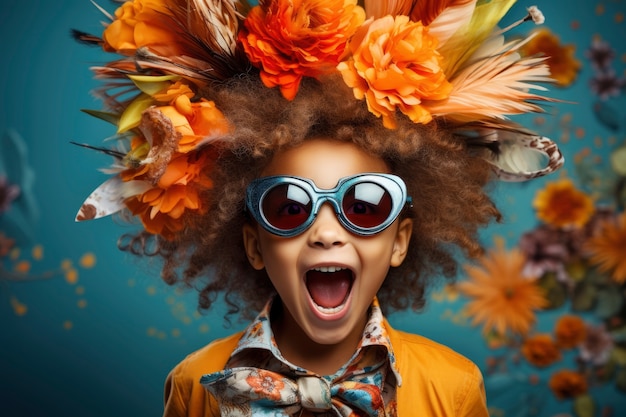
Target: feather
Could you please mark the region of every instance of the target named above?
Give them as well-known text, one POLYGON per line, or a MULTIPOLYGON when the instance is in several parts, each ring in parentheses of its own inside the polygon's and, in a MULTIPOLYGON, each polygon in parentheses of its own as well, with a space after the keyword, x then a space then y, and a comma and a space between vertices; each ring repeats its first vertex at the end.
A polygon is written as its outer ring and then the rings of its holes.
POLYGON ((421 0, 412 2, 414 3, 410 16, 412 21, 421 21, 425 26, 429 26, 437 19, 448 10, 455 9, 463 9, 469 4, 473 10, 476 0, 421 0))
POLYGON ((76 29, 70 29, 70 36, 76 41, 82 44, 89 46, 102 46, 103 42, 102 38, 76 29))
POLYGON ((489 37, 496 26, 502 18, 517 0, 478 0, 471 19, 465 26, 459 28, 445 43, 439 50, 442 55, 446 57, 444 68, 445 74, 450 78, 454 77, 456 73, 474 53, 479 46, 489 37))
POLYGON ((172 16, 173 30, 177 30, 180 36, 180 48, 184 52, 176 56, 164 57, 152 56, 144 50, 138 55, 138 64, 147 58, 153 68, 161 64, 169 67, 173 66, 179 68, 179 72, 196 72, 203 75, 192 78, 202 78, 207 75, 212 79, 222 80, 246 71, 249 66, 244 54, 237 47, 237 34, 240 22, 243 18, 238 9, 245 9, 247 3, 236 0, 172 0, 169 9, 172 16))
POLYGON ((470 125, 456 131, 457 136, 464 138, 469 148, 492 164, 497 177, 503 181, 516 182, 525 181, 552 173, 561 167, 564 163, 564 158, 557 145, 550 139, 511 125, 503 128, 496 128, 482 127, 475 125, 470 125))
POLYGON ((454 78, 450 79, 453 88, 448 99, 439 101, 425 102, 421 104, 436 116, 446 116, 446 121, 467 122, 472 120, 503 119, 508 115, 542 111, 541 107, 532 101, 557 101, 530 92, 531 89, 543 91, 544 87, 532 83, 553 81, 549 75, 549 67, 544 63, 547 58, 539 57, 520 58, 517 51, 528 39, 504 43, 493 41, 489 43, 493 49, 488 55, 474 59, 464 68, 460 70, 454 78))
POLYGON ((395 16, 400 15, 405 15, 410 16, 411 20, 416 22, 420 21, 429 27, 429 33, 438 38, 441 45, 447 41, 459 28, 467 24, 471 19, 477 0, 455 0, 437 1, 429 0, 425 1, 409 0, 392 0, 388 1, 372 0, 365 0, 364 4, 367 17, 381 18, 387 15, 395 16))
POLYGON ((126 154, 118 151, 107 148, 93 146, 91 145, 79 143, 71 141, 70 142, 71 144, 89 149, 98 151, 113 157, 120 161, 124 159, 126 155, 126 154))
MULTIPOLYGON (((113 21, 115 17, 107 11, 101 6, 96 3, 95 1, 91 0, 91 3, 102 13, 110 20, 108 21, 113 21)), ((125 1, 121 0, 116 2, 120 3, 122 3, 125 1)))
POLYGON ((128 198, 132 196, 141 194, 151 188, 150 184, 144 181, 133 181, 123 182, 118 175, 107 180, 94 190, 87 198, 81 206, 75 218, 75 221, 82 221, 95 219, 114 214, 126 208, 124 201, 128 198))
POLYGON ((437 17, 435 17, 429 25, 429 33, 438 39, 440 47, 444 45, 460 28, 464 27, 470 22, 475 9, 476 3, 477 0, 468 0, 464 1, 459 1, 443 10, 437 17))
POLYGON ((402 15, 409 15, 411 10, 416 0, 391 0, 387 1, 373 0, 364 0, 364 7, 367 17, 373 17, 376 19, 389 15, 393 16, 402 15))
POLYGON ((188 40, 218 53, 233 54, 235 50, 239 19, 235 0, 172 0, 170 9, 188 40))

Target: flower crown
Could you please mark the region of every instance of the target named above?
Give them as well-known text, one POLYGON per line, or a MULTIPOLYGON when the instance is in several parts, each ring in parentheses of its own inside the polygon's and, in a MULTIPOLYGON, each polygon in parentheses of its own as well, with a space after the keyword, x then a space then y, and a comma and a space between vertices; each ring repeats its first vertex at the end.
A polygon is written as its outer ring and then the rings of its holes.
POLYGON ((114 156, 116 162, 106 172, 113 175, 85 200, 75 220, 94 219, 127 209, 141 220, 146 231, 171 239, 184 228, 184 215, 207 212, 207 203, 198 198, 201 191, 211 188, 210 169, 217 155, 213 145, 236 128, 213 102, 200 95, 216 83, 247 73, 257 74, 267 88, 278 88, 286 101, 295 99, 303 78, 322 79, 336 73, 354 93, 354 99, 366 101, 368 110, 392 130, 400 116, 419 124, 436 123, 482 149, 500 177, 506 180, 524 180, 547 174, 562 165, 563 159, 555 143, 512 124, 506 115, 542 111, 536 101, 552 101, 530 91, 546 89, 533 83, 551 81, 544 57, 521 57, 517 50, 530 38, 519 38, 505 43, 503 32, 526 20, 543 23, 543 15, 534 7, 528 8, 529 15, 502 31, 496 26, 516 0, 365 0, 361 6, 356 0, 260 0, 254 7, 244 0, 127 0, 111 15, 99 8, 110 20, 100 37, 74 30, 74 37, 83 42, 100 45, 105 51, 117 54, 117 59, 93 69, 96 77, 108 81, 98 92, 109 110, 85 112, 117 125, 117 149, 94 148, 114 156), (537 167, 538 153, 548 156, 547 167, 537 167))

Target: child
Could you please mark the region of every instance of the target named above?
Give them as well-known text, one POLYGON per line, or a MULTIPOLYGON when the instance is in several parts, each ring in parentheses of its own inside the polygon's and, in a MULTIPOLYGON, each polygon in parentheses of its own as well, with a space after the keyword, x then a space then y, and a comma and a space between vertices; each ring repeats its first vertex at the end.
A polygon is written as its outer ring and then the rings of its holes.
POLYGON ((109 152, 118 158, 114 176, 87 198, 76 219, 95 218, 127 209, 141 220, 144 231, 121 240, 121 247, 134 253, 160 256, 164 261, 162 275, 166 282, 199 288, 199 307, 209 309, 221 294, 233 314, 258 314, 243 332, 213 342, 188 356, 170 372, 165 385, 165 416, 413 416, 488 416, 481 373, 471 361, 432 340, 392 329, 382 312, 422 308, 427 287, 438 275, 455 276, 458 250, 471 258, 481 254, 478 229, 501 216, 484 190, 496 172, 500 178, 522 180, 552 172, 563 162, 556 146, 503 120, 503 115, 538 110, 527 81, 547 81, 547 70, 541 59, 518 57, 519 41, 506 45, 491 31, 513 2, 442 1, 386 2, 366 1, 363 9, 354 0, 312 1, 265 0, 253 9, 237 1, 175 0, 136 0, 123 3, 101 39, 76 32, 79 37, 126 56, 95 70, 102 78, 129 80, 141 94, 129 97, 102 90, 112 113, 93 113, 116 123, 121 139, 129 139, 129 148, 109 152), (548 167, 535 170, 519 165, 537 150, 549 156, 548 167))

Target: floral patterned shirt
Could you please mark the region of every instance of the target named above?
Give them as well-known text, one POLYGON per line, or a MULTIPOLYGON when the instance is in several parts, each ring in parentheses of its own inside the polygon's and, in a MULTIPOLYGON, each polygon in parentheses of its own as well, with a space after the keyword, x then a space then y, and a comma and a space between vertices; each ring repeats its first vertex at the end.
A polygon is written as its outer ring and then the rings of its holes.
MULTIPOLYGON (((383 323, 383 315, 377 300, 375 298, 369 310, 369 318, 366 324, 360 344, 349 361, 345 364, 333 375, 321 376, 291 363, 282 356, 274 337, 270 322, 270 316, 273 300, 269 301, 253 322, 247 327, 226 365, 226 369, 252 367, 274 372, 294 379, 306 377, 324 378, 330 387, 337 382, 347 380, 378 387, 382 395, 383 404, 379 409, 379 413, 384 409, 384 416, 396 417, 396 387, 401 385, 401 377, 396 365, 392 346, 383 323)), ((340 404, 332 413, 316 414, 321 415, 343 416, 354 415, 349 407, 340 404)), ((247 415, 247 413, 234 412, 234 415, 247 415)), ((256 410, 253 415, 265 415, 256 410)), ((254 378, 247 377, 247 382, 254 381, 254 378)), ((244 408, 250 407, 242 404, 244 408)), ((271 411, 269 415, 275 415, 271 411)))

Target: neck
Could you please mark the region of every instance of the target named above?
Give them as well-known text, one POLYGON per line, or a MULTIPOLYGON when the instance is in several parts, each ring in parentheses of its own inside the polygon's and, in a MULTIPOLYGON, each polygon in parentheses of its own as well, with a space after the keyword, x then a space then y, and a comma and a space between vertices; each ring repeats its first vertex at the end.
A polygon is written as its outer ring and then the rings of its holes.
POLYGON ((337 372, 352 356, 360 344, 367 317, 363 317, 360 325, 338 343, 334 344, 321 344, 314 341, 301 329, 287 310, 278 303, 272 314, 272 330, 279 349, 284 358, 291 363, 320 375, 331 375, 337 372))

